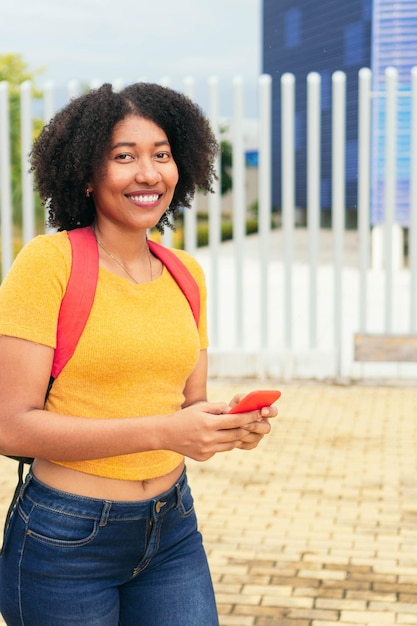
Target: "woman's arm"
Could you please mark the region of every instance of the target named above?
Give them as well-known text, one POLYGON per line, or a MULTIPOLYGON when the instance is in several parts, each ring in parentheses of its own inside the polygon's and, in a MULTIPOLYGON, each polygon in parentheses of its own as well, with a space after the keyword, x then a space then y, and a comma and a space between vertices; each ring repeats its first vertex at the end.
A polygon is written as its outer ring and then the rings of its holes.
POLYGON ((207 379, 208 367, 207 350, 201 350, 197 364, 187 381, 184 390, 184 399, 183 408, 199 402, 207 400, 207 379))
POLYGON ((172 415, 110 419, 97 419, 63 415, 43 410, 44 399, 53 357, 53 349, 33 342, 0 335, 0 454, 60 460, 84 460, 158 449, 169 449, 198 460, 206 460, 216 453, 244 446, 248 433, 248 414, 227 415, 228 405, 224 403, 209 403, 204 401, 206 370, 206 355, 202 354, 195 370, 186 385, 186 407, 172 415))

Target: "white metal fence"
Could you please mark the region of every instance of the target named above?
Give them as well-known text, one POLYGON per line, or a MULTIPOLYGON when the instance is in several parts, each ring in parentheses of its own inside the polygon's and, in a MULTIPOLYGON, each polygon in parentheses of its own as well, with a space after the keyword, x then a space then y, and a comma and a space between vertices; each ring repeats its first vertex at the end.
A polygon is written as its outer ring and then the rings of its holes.
MULTIPOLYGON (((297 179, 294 163, 295 145, 294 76, 287 73, 281 76, 281 104, 282 172, 272 172, 271 147, 271 77, 261 75, 257 85, 259 163, 257 188, 259 231, 257 236, 245 236, 247 176, 244 159, 245 115, 244 84, 240 77, 233 81, 233 112, 229 121, 233 151, 233 241, 221 243, 222 198, 219 191, 209 197, 209 244, 207 248, 196 248, 196 214, 201 199, 196 198, 193 209, 185 213, 185 247, 198 258, 206 272, 209 291, 210 374, 221 377, 326 378, 351 379, 369 377, 412 378, 417 376, 417 363, 355 363, 353 351, 353 337, 356 332, 415 334, 417 325, 417 67, 412 70, 408 96, 411 100, 410 203, 410 225, 408 231, 409 260, 403 261, 402 231, 395 223, 395 169, 393 162, 396 122, 396 69, 386 68, 386 96, 387 102, 385 154, 386 166, 384 226, 370 231, 370 212, 372 103, 371 72, 367 68, 359 71, 358 134, 358 229, 348 232, 345 227, 345 144, 346 76, 341 72, 334 72, 332 80, 332 229, 320 229, 320 177, 321 139, 320 114, 320 76, 312 72, 307 78, 307 228, 296 228, 295 190, 297 179), (273 176, 282 177, 281 228, 271 230, 271 192, 273 176)), ((13 261, 10 144, 8 84, 3 81, 0 85, 0 179, 2 272, 4 276, 13 261)), ((29 241, 35 234, 33 183, 26 159, 32 140, 32 116, 31 83, 23 83, 21 87, 23 242, 29 241)), ((207 112, 216 133, 222 118, 218 80, 212 77, 208 83, 209 100, 207 112)), ((48 121, 54 112, 54 85, 44 87, 43 119, 48 121)), ((184 82, 184 91, 193 98, 195 84, 189 79, 184 82)), ((78 95, 77 84, 70 83, 67 97, 78 95)), ((171 246, 171 237, 168 233, 164 242, 171 246)))

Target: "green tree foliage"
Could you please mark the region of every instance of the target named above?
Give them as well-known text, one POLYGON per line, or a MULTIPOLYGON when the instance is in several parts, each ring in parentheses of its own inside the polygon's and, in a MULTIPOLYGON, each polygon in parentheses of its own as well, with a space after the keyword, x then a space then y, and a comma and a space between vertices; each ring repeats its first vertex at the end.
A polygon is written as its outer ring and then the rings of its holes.
POLYGON ((225 140, 221 140, 220 145, 221 151, 220 155, 221 171, 221 193, 222 195, 226 194, 230 189, 231 191, 233 185, 231 172, 232 166, 232 147, 229 141, 225 140))
MULTIPOLYGON (((9 86, 10 126, 11 160, 12 192, 13 218, 15 223, 21 224, 22 200, 21 182, 22 176, 21 151, 20 97, 20 84, 28 80, 33 81, 36 74, 38 74, 41 70, 33 72, 29 70, 27 65, 19 54, 0 54, 0 81, 7 81, 9 86)), ((43 124, 40 120, 34 120, 33 132, 35 137, 43 124)), ((33 98, 40 98, 40 93, 33 87, 33 98)))

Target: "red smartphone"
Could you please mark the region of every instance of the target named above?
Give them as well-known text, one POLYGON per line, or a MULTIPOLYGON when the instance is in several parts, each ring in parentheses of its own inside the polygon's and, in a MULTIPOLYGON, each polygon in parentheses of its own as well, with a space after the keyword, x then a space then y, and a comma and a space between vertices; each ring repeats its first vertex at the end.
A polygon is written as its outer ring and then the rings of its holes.
POLYGON ((248 394, 229 411, 229 413, 240 413, 254 411, 270 405, 280 398, 281 392, 277 390, 256 390, 258 391, 253 391, 248 394))

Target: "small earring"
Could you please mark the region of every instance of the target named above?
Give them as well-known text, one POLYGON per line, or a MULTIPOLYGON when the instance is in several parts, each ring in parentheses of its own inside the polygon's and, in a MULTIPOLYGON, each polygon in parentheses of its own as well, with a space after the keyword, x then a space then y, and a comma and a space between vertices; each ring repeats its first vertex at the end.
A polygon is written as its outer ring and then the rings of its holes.
POLYGON ((88 187, 86 190, 86 197, 89 198, 90 196, 90 191, 88 187))

